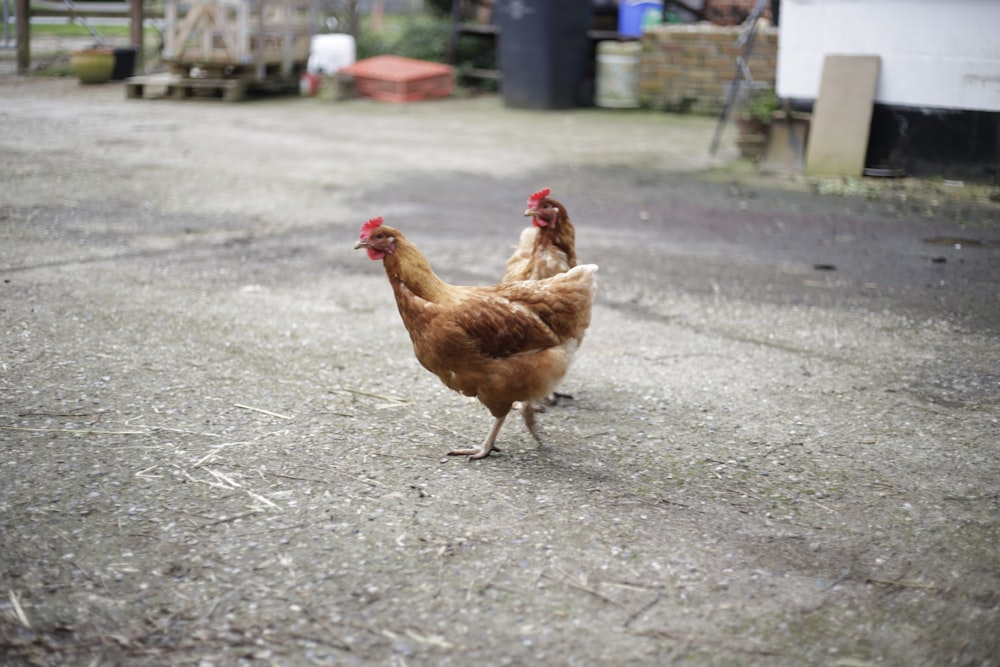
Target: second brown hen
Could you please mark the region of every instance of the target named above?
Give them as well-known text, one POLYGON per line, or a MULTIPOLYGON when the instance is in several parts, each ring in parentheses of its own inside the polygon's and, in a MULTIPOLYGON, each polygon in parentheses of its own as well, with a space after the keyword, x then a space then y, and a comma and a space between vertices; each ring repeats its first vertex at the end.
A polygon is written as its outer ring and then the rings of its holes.
POLYGON ((536 280, 551 277, 575 267, 577 263, 575 244, 575 230, 565 206, 549 196, 551 192, 548 187, 534 193, 529 197, 524 215, 532 218, 532 224, 522 231, 518 244, 506 264, 503 281, 516 280, 536 280))
MULTIPOLYGON (((503 280, 535 280, 548 278, 573 268, 577 262, 575 246, 575 229, 564 205, 551 197, 551 188, 543 188, 529 196, 524 216, 532 218, 532 223, 522 231, 518 244, 506 264, 503 280)), ((570 394, 553 391, 543 399, 544 404, 555 405, 559 398, 573 398, 570 394)), ((525 411, 542 412, 544 408, 535 403, 522 406, 525 411)))

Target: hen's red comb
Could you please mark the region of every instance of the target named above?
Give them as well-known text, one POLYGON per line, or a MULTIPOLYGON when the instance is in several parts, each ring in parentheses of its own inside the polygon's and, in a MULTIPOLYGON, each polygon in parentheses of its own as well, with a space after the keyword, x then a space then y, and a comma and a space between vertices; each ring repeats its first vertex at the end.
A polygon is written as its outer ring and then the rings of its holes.
POLYGON ((378 216, 364 223, 361 229, 360 237, 363 239, 368 237, 373 230, 379 227, 383 224, 383 216, 378 216))
POLYGON ((532 208, 536 207, 543 198, 548 197, 551 192, 550 188, 546 187, 532 194, 528 199, 528 206, 532 208))

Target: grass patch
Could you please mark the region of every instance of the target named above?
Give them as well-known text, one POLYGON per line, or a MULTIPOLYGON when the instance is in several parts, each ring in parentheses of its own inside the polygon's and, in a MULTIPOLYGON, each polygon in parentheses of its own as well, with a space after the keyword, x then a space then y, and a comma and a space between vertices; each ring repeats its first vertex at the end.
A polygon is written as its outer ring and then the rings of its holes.
POLYGON ((30 76, 45 77, 70 77, 74 75, 68 59, 55 59, 49 64, 42 65, 30 72, 30 76))
MULTIPOLYGON (((80 37, 87 37, 92 35, 85 26, 77 23, 69 22, 57 24, 53 23, 39 24, 34 22, 31 26, 31 36, 80 37)), ((100 34, 109 37, 127 37, 130 33, 128 25, 96 25, 95 27, 100 34)), ((146 28, 146 33, 156 33, 150 28, 146 28)))

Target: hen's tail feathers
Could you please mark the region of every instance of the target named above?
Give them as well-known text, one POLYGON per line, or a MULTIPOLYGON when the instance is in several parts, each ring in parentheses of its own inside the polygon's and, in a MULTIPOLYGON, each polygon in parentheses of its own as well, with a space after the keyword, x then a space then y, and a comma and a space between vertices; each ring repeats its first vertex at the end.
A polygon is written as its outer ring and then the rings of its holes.
POLYGON ((599 269, 598 265, 594 264, 584 264, 574 267, 565 273, 566 277, 576 277, 577 279, 590 281, 592 284, 592 290, 596 292, 597 283, 596 278, 594 275, 599 269))

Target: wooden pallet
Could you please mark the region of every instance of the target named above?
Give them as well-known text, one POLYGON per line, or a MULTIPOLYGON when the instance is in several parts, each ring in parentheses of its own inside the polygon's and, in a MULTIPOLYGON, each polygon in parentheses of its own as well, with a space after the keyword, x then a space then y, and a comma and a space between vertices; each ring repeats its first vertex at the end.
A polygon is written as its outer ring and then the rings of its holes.
POLYGON ((165 21, 163 59, 178 66, 227 66, 254 67, 257 79, 266 79, 265 70, 280 68, 282 75, 291 76, 296 68, 304 68, 309 56, 314 14, 311 0, 164 0, 165 21))
POLYGON ((244 100, 251 96, 264 95, 286 95, 299 93, 299 83, 297 79, 278 78, 261 81, 243 78, 192 78, 170 73, 131 77, 125 80, 126 99, 220 100, 231 102, 244 100))

